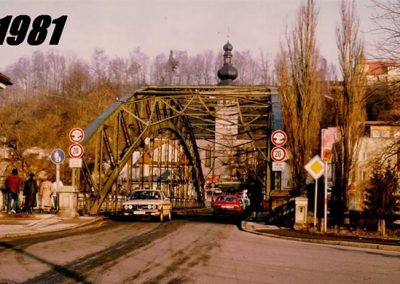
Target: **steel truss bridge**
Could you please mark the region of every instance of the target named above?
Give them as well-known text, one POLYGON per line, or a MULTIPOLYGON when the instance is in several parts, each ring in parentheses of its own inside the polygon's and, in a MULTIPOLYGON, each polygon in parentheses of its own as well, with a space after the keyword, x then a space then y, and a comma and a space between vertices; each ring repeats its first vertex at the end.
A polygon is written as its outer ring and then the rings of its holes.
POLYGON ((136 188, 160 188, 170 197, 175 207, 193 207, 204 206, 206 181, 218 177, 220 182, 227 181, 243 181, 251 172, 259 174, 267 193, 270 182, 269 157, 269 140, 272 119, 271 88, 260 86, 151 86, 138 90, 130 95, 118 100, 89 125, 85 130, 83 166, 81 170, 73 169, 72 182, 81 192, 91 196, 91 202, 85 205, 90 214, 96 214, 100 212, 104 203, 121 193, 127 194, 136 188))

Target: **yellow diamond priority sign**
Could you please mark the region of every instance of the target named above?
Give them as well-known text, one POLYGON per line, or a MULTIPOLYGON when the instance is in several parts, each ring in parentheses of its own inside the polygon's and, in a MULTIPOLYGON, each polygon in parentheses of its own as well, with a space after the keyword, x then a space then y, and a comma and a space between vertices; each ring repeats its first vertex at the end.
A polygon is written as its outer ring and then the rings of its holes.
POLYGON ((320 155, 315 155, 304 167, 310 175, 315 179, 317 179, 323 175, 324 173, 324 163, 322 160, 319 156, 320 155))

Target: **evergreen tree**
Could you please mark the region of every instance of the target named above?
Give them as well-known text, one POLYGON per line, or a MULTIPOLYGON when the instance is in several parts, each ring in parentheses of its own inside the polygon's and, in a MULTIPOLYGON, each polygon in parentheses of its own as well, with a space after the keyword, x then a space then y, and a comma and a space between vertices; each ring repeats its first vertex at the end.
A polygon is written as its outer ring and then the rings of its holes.
POLYGON ((365 194, 365 200, 366 212, 367 212, 373 215, 388 215, 393 214, 396 210, 396 204, 397 198, 396 194, 398 181, 398 178, 393 168, 389 164, 383 172, 378 166, 374 166, 373 175, 370 182, 370 187, 367 188, 365 194))

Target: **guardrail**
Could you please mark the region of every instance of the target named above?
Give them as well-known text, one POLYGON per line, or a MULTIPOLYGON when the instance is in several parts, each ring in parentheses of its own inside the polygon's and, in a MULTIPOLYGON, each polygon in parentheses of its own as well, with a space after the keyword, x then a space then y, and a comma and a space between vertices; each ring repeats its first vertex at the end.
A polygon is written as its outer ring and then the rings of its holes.
POLYGON ((197 208, 201 208, 205 206, 206 205, 202 202, 200 202, 195 199, 191 199, 175 198, 171 198, 170 200, 172 204, 173 209, 180 209, 197 208))
MULTIPOLYGON (((118 195, 120 196, 110 196, 105 199, 99 210, 99 213, 110 213, 117 212, 121 211, 123 202, 127 201, 125 196, 118 195)), ((81 214, 87 214, 90 210, 96 200, 97 199, 89 194, 82 193, 78 193, 77 211, 81 214)))
POLYGON ((360 228, 365 229, 371 231, 377 230, 379 225, 379 220, 385 220, 387 229, 391 229, 400 228, 400 214, 374 214, 363 212, 354 211, 350 211, 349 214, 345 214, 344 217, 349 219, 349 227, 356 228, 360 228))
MULTIPOLYGON (((110 196, 105 199, 98 213, 116 213, 121 211, 123 203, 126 201, 126 196, 119 195, 117 196, 110 196)), ((89 194, 83 193, 79 193, 77 197, 77 211, 81 214, 87 214, 90 210, 95 201, 97 199, 89 194)), ((171 198, 170 200, 172 204, 173 209, 182 209, 197 208, 201 208, 205 206, 204 203, 200 202, 195 199, 171 198)))

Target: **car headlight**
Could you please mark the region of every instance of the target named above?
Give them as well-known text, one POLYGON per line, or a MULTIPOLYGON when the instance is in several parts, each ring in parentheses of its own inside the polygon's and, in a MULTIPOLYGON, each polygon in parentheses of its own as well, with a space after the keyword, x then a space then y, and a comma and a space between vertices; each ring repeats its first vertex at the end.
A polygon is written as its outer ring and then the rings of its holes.
POLYGON ((132 205, 128 205, 128 209, 130 210, 134 208, 133 207, 132 205))

